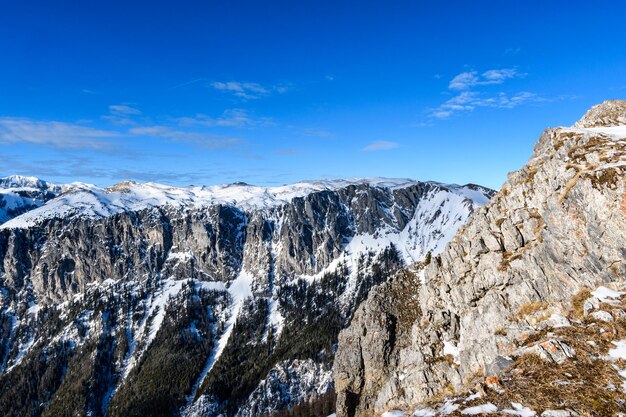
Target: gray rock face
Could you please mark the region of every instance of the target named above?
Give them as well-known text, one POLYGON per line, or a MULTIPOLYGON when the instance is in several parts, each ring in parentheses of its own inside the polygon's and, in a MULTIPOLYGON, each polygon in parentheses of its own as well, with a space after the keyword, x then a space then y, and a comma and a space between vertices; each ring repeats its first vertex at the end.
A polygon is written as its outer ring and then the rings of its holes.
POLYGON ((0 415, 7 409, 13 388, 29 402, 12 409, 16 415, 35 409, 44 415, 67 411, 67 403, 77 407, 70 414, 108 415, 153 414, 152 404, 167 415, 260 415, 332 389, 330 373, 338 331, 349 322, 359 302, 366 297, 370 288, 429 252, 438 253, 477 207, 487 202, 493 192, 478 186, 456 186, 403 180, 376 182, 361 181, 285 186, 273 191, 242 185, 210 189, 200 187, 181 189, 151 184, 122 183, 106 189, 85 185, 76 186, 44 204, 0 225, 0 415), (60 376, 44 378, 33 364, 54 363, 60 376), (20 385, 33 378, 47 381, 40 391, 20 385), (154 380, 173 379, 173 384, 154 385, 154 380), (74 387, 71 381, 87 381, 74 387), (327 378, 323 385, 314 379, 327 378), (49 404, 43 412, 39 404, 49 404))
MULTIPOLYGON (((187 263, 188 268, 169 271, 174 279, 197 278, 201 280, 229 282, 234 279, 242 267, 252 273, 259 289, 272 287, 270 280, 301 275, 314 275, 328 267, 344 250, 354 236, 403 232, 412 219, 416 225, 406 231, 402 244, 408 246, 413 242, 418 256, 437 249, 447 228, 458 229, 473 208, 475 202, 461 194, 452 203, 447 197, 451 191, 445 186, 432 183, 415 183, 399 189, 379 188, 363 184, 353 185, 333 191, 321 191, 293 199, 290 204, 251 211, 230 205, 216 204, 205 208, 158 206, 136 211, 126 211, 100 219, 84 218, 70 210, 70 216, 46 218, 33 227, 0 229, 0 257, 4 266, 6 287, 9 292, 19 292, 27 283, 32 286, 37 299, 63 302, 84 291, 88 284, 105 280, 124 281, 140 280, 163 273, 169 257, 184 254, 193 255, 187 263), (451 207, 458 201, 462 209, 451 207)), ((490 190, 481 189, 486 196, 490 190)))
POLYGON ((565 343, 558 340, 550 340, 524 348, 520 351, 511 352, 511 356, 517 357, 521 355, 532 354, 536 355, 542 359, 547 361, 551 361, 557 364, 563 363, 566 359, 575 357, 576 353, 574 349, 565 343))
POLYGON ((398 302, 393 297, 395 287, 406 285, 403 279, 395 279, 376 288, 359 308, 350 326, 341 332, 334 367, 338 417, 372 414, 395 408, 406 409, 442 392, 447 388, 460 389, 468 376, 489 364, 499 356, 508 356, 515 347, 515 337, 525 330, 516 313, 532 302, 549 308, 568 302, 580 288, 624 282, 626 274, 626 192, 624 181, 626 170, 626 134, 615 128, 604 129, 597 126, 624 124, 626 117, 626 101, 612 101, 595 107, 573 128, 548 129, 541 136, 527 165, 520 170, 509 175, 509 180, 487 206, 477 210, 444 251, 425 267, 422 285, 411 285, 412 291, 407 299, 416 300, 414 306, 398 310, 398 302))

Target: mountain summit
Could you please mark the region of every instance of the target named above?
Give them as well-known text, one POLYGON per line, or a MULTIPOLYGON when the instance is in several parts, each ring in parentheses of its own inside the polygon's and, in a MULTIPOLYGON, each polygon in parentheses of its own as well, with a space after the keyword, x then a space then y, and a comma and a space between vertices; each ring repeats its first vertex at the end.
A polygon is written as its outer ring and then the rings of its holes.
POLYGON ((575 123, 574 127, 581 128, 622 126, 626 125, 626 100, 608 100, 591 108, 579 121, 575 123))

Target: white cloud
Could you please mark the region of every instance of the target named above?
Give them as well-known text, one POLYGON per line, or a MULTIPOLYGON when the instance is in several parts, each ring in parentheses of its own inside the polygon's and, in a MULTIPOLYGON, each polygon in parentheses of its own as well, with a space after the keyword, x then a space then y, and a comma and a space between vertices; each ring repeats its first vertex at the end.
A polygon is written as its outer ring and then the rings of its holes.
POLYGON ((508 79, 524 77, 527 74, 520 73, 515 69, 505 68, 503 69, 494 69, 488 70, 479 75, 478 71, 473 71, 463 72, 455 76, 450 82, 448 88, 451 90, 467 90, 476 86, 485 85, 502 84, 508 79))
POLYGON ((478 92, 472 91, 464 91, 450 99, 438 107, 430 112, 430 117, 441 119, 445 119, 456 113, 466 111, 471 111, 479 107, 488 108, 514 108, 523 104, 544 102, 548 100, 534 93, 525 91, 509 95, 503 92, 497 94, 492 96, 486 96, 478 92))
POLYGON ((484 80, 481 84, 502 84, 505 80, 515 78, 523 77, 527 74, 518 73, 516 69, 494 69, 483 72, 482 76, 484 80))
POLYGON ((127 116, 140 115, 143 113, 138 109, 124 104, 120 104, 118 105, 110 105, 109 108, 110 113, 114 115, 123 116, 127 116))
POLYGON ((228 137, 200 132, 185 131, 173 129, 167 126, 158 126, 153 126, 135 127, 128 130, 131 135, 165 139, 170 141, 179 142, 184 142, 211 149, 227 149, 232 148, 242 143, 240 139, 232 137, 228 137))
POLYGON ((395 149, 399 147, 399 144, 395 142, 387 141, 377 141, 372 143, 371 143, 363 148, 363 151, 379 151, 390 150, 395 149))
POLYGON ((504 84, 507 80, 526 77, 526 73, 521 73, 513 68, 489 69, 481 73, 477 71, 468 71, 457 74, 448 84, 448 89, 456 92, 456 95, 428 112, 429 118, 446 119, 459 112, 468 112, 480 107, 489 108, 513 108, 523 104, 542 102, 547 100, 534 93, 525 91, 514 93, 507 93, 502 91, 495 93, 480 91, 482 86, 504 84))
POLYGON ((143 113, 139 109, 130 106, 126 104, 120 104, 116 105, 109 105, 109 114, 101 116, 101 119, 109 122, 115 125, 120 126, 128 126, 135 125, 136 121, 132 118, 135 116, 139 116, 143 113))
POLYGON ((7 143, 26 143, 60 148, 77 149, 105 149, 114 147, 113 143, 106 140, 120 136, 118 132, 105 130, 101 130, 76 124, 53 121, 38 121, 22 118, 0 117, 0 142, 7 143))
POLYGON ((176 119, 178 123, 185 126, 189 126, 193 125, 209 127, 236 127, 240 128, 247 127, 262 127, 274 125, 274 122, 269 118, 258 118, 258 119, 251 117, 248 111, 243 109, 229 109, 224 111, 222 115, 216 118, 208 116, 203 114, 199 114, 193 117, 184 117, 176 119))
POLYGON ((271 86, 264 86, 258 83, 244 82, 230 81, 228 82, 212 82, 212 87, 218 90, 227 92, 232 94, 236 97, 244 100, 257 99, 268 96, 272 93, 282 94, 288 91, 289 87, 283 84, 271 86))
POLYGON ((464 72, 457 75, 449 82, 448 88, 452 90, 464 90, 475 86, 479 79, 476 71, 469 72, 464 72))

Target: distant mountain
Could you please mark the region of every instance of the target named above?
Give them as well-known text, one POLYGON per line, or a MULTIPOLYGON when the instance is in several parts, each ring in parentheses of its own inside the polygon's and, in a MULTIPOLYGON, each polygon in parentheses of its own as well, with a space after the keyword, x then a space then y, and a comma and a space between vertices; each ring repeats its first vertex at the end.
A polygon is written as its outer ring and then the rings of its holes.
POLYGON ((4 178, 0 178, 0 224, 5 222, 28 211, 41 206, 46 202, 58 196, 63 190, 62 186, 51 184, 33 177, 27 177, 15 175, 4 178))
POLYGON ((36 204, 25 206, 19 215, 15 210, 0 227, 0 414, 8 416, 39 415, 129 416, 134 415, 259 416, 329 398, 333 390, 331 371, 340 330, 349 324, 355 310, 372 287, 387 280, 389 276, 441 251, 475 209, 487 203, 494 191, 475 185, 462 186, 407 180, 369 179, 306 182, 269 188, 240 184, 206 187, 174 187, 126 182, 105 188, 76 183, 66 186, 54 186, 38 180, 12 177, 3 181, 5 192, 18 195, 26 188, 43 193, 36 204))

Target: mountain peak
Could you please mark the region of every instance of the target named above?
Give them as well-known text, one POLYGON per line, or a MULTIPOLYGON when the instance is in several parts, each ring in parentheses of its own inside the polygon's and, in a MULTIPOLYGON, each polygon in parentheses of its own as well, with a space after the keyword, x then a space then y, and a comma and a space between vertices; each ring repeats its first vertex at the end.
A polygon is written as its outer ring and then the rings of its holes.
POLYGON ((120 182, 108 187, 106 187, 106 190, 111 192, 115 191, 122 192, 129 192, 131 187, 136 186, 138 183, 134 181, 130 180, 127 180, 120 182))
POLYGON ((593 106, 579 121, 575 123, 574 127, 579 128, 609 127, 626 125, 626 100, 608 100, 600 104, 593 106))
POLYGON ((42 189, 47 188, 47 182, 35 177, 18 175, 11 175, 0 179, 0 187, 5 188, 19 188, 23 187, 34 188, 38 188, 42 189))

